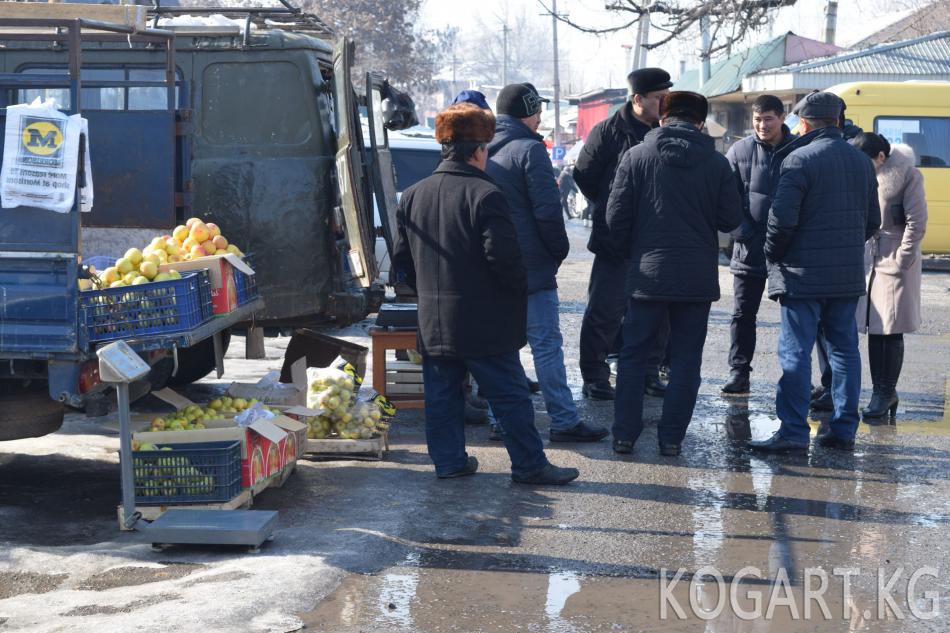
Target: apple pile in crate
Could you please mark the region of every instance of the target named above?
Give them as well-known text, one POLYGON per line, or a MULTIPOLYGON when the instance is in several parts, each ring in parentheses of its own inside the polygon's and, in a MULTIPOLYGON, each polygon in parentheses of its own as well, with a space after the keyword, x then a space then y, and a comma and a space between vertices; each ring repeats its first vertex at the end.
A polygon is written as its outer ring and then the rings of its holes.
POLYGON ((95 286, 102 288, 129 286, 180 278, 180 274, 174 270, 159 272, 159 268, 162 264, 189 261, 203 257, 229 253, 243 258, 243 253, 236 245, 232 244, 222 235, 219 227, 213 223, 206 223, 197 218, 191 218, 183 225, 176 226, 171 235, 156 236, 148 246, 142 250, 131 248, 111 266, 102 271, 90 270, 94 277, 90 284, 80 284, 81 289, 90 289, 95 286))

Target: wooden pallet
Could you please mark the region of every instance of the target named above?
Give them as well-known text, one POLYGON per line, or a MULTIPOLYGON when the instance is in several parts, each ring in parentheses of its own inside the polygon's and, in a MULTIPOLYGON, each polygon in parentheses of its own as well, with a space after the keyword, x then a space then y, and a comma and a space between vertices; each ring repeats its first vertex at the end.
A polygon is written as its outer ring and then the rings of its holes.
POLYGON ((388 438, 388 433, 384 432, 376 438, 354 440, 342 439, 307 439, 306 452, 314 456, 346 458, 357 458, 381 460, 389 447, 388 438))
MULTIPOLYGON (((135 511, 140 513, 143 520, 152 521, 156 519, 167 510, 172 509, 207 510, 229 510, 248 509, 253 506, 253 499, 269 487, 281 488, 295 470, 296 462, 289 467, 285 467, 278 473, 259 482, 250 488, 244 489, 233 499, 225 503, 207 504, 175 504, 152 506, 136 506, 135 511)), ((117 508, 117 513, 120 529, 127 530, 123 525, 123 513, 122 508, 120 504, 117 508)))

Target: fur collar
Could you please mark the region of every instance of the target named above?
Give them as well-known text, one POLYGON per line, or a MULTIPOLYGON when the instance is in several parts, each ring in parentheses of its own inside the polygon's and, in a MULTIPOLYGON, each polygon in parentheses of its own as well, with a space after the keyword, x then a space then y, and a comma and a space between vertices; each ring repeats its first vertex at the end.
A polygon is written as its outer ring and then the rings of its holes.
POLYGON ((903 144, 893 144, 890 154, 877 175, 879 190, 879 197, 884 200, 892 200, 900 196, 907 182, 911 170, 915 168, 916 160, 912 148, 903 144))

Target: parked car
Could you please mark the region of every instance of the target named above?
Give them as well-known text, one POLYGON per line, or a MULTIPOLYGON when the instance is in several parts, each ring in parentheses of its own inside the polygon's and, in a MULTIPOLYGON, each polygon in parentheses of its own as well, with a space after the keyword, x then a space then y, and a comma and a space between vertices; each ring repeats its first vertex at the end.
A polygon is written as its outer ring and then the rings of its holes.
MULTIPOLYGON (((388 144, 395 176, 397 201, 405 189, 432 174, 441 159, 441 145, 430 136, 420 136, 390 132, 388 136, 388 144)), ((390 270, 390 258, 385 239, 381 231, 377 230, 375 253, 379 271, 379 278, 384 284, 388 282, 390 270)), ((376 227, 383 227, 377 206, 374 200, 374 219, 376 227)))

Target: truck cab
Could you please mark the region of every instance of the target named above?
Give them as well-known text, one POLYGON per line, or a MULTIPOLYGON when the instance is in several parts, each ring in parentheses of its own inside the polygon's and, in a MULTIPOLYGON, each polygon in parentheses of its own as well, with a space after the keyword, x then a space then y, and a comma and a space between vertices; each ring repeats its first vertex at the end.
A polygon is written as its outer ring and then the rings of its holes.
MULTIPOLYGON (((92 213, 38 217, 20 209, 4 209, 0 217, 1 250, 17 252, 0 269, 0 285, 18 296, 3 305, 4 336, 0 337, 0 389, 15 397, 27 388, 49 395, 47 402, 83 405, 85 382, 95 382, 94 357, 78 323, 76 287, 83 257, 120 257, 130 246, 141 246, 192 216, 221 225, 252 261, 263 303, 254 314, 254 324, 284 328, 356 321, 376 310, 383 297, 373 245, 378 233, 389 239, 388 227, 395 205, 393 174, 388 161, 370 161, 361 135, 358 106, 375 108, 381 126, 388 84, 376 78, 357 92, 350 77, 353 45, 343 40, 334 43, 332 33, 318 18, 291 8, 225 10, 234 20, 225 27, 183 23, 177 10, 155 6, 147 34, 141 27, 77 40, 10 38, 0 50, 0 76, 13 79, 0 88, 0 107, 27 102, 36 97, 55 97, 68 112, 80 109, 88 121, 95 202, 92 213), (15 313, 30 321, 15 345, 9 329, 15 313), (374 184, 383 219, 379 228, 373 219, 374 184)), ((199 368, 190 374, 195 380, 219 364, 227 336, 224 324, 216 318, 215 334, 205 327, 203 342, 193 337, 137 347, 151 362, 173 353, 175 367, 199 368)), ((0 440, 39 434, 5 433, 0 427, 0 440)))

